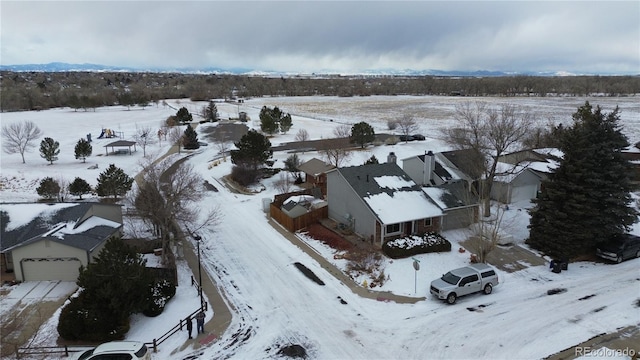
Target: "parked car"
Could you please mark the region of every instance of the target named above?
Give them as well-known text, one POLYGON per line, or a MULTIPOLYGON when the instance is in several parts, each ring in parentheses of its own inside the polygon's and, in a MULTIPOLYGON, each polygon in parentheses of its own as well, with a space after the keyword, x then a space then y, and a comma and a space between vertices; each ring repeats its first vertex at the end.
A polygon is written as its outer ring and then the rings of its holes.
POLYGON ((499 284, 498 276, 495 270, 489 265, 482 263, 479 263, 452 270, 443 275, 442 277, 431 282, 430 293, 441 299, 445 300, 450 304, 454 304, 459 296, 461 296, 482 291, 486 294, 491 294, 493 287, 499 284))
POLYGON ((117 359, 148 360, 152 359, 150 352, 144 343, 136 341, 112 341, 100 345, 94 348, 76 353, 70 357, 70 359, 79 360, 117 359))
POLYGON ((414 137, 413 138, 413 140, 419 140, 421 141, 426 139, 424 135, 418 134, 414 134, 410 136, 414 137))
POLYGON ((640 237, 632 234, 623 234, 599 245, 596 250, 596 256, 619 263, 625 260, 633 258, 640 258, 640 237))
POLYGON ((415 140, 412 135, 400 135, 399 138, 400 141, 411 141, 415 140))

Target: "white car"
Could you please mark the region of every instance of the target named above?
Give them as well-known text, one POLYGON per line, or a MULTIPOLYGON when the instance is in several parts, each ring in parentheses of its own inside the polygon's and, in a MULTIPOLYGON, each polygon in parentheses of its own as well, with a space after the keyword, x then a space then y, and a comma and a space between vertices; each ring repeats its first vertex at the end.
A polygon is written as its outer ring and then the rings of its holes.
POLYGON ((76 353, 70 357, 70 359, 79 360, 150 360, 151 358, 150 352, 143 342, 133 341, 112 341, 100 345, 94 348, 76 353))

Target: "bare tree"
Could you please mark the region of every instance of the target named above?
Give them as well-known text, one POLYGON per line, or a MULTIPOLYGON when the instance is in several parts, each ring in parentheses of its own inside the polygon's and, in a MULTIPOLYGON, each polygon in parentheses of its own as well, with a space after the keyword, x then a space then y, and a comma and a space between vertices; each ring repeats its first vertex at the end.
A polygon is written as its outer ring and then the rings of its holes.
POLYGON ((348 160, 351 156, 350 145, 348 138, 344 139, 328 139, 321 141, 318 146, 318 150, 323 156, 326 161, 336 167, 340 167, 344 161, 348 160))
POLYGON ((397 126, 401 134, 405 136, 405 142, 407 142, 409 135, 416 132, 420 128, 412 115, 404 114, 397 122, 397 126))
POLYGON ((222 130, 218 127, 214 134, 214 143, 217 149, 223 157, 223 161, 227 162, 226 161, 226 155, 230 148, 230 140, 229 135, 226 131, 222 130))
POLYGON ((57 183, 59 184, 60 188, 58 195, 58 201, 60 202, 64 202, 66 198, 67 199, 68 199, 70 195, 69 188, 69 182, 66 178, 61 175, 58 175, 57 183))
POLYGON ((334 134, 336 138, 348 138, 351 136, 351 132, 352 128, 350 126, 346 125, 342 124, 344 125, 340 125, 335 128, 334 127, 333 134, 334 134))
POLYGON ((194 171, 192 165, 180 161, 173 163, 165 159, 164 161, 154 162, 149 161, 143 165, 144 170, 141 177, 138 181, 138 186, 129 199, 145 222, 154 229, 155 233, 159 235, 162 241, 163 255, 163 261, 167 261, 167 255, 171 250, 171 240, 179 238, 179 227, 188 228, 196 232, 206 226, 213 226, 219 221, 220 215, 218 207, 214 206, 208 209, 203 209, 197 204, 203 198, 203 187, 204 181, 198 173, 194 171))
POLYGON ((5 153, 10 154, 18 153, 21 155, 23 163, 25 163, 24 153, 29 149, 35 147, 34 141, 42 136, 42 132, 32 121, 26 121, 22 122, 16 122, 2 127, 2 135, 3 141, 2 146, 5 153))
POLYGON ((143 152, 143 156, 147 157, 146 156, 146 148, 147 146, 155 143, 157 141, 153 135, 151 127, 147 125, 138 127, 136 124, 136 133, 134 134, 134 138, 138 145, 142 146, 143 152))
POLYGON ((296 134, 295 136, 295 140, 301 142, 308 141, 310 137, 308 131, 305 129, 300 129, 296 134))
POLYGON ((180 128, 178 126, 174 126, 168 129, 168 133, 169 141, 171 141, 178 149, 178 153, 182 152, 181 151, 182 144, 184 143, 184 135, 180 128))
POLYGON ((290 190, 293 184, 290 178, 286 173, 282 172, 279 173, 279 178, 274 184, 275 188, 281 193, 288 193, 290 190))
POLYGON ((466 102, 457 105, 455 109, 455 119, 457 123, 455 127, 443 130, 443 140, 455 148, 468 150, 470 169, 466 169, 477 183, 479 197, 483 207, 483 214, 486 218, 491 215, 490 199, 492 186, 496 176, 512 174, 516 170, 518 163, 504 171, 498 169, 499 159, 506 154, 524 149, 522 142, 532 127, 533 122, 531 113, 526 109, 509 104, 500 105, 497 109, 488 107, 486 103, 480 102, 466 102))

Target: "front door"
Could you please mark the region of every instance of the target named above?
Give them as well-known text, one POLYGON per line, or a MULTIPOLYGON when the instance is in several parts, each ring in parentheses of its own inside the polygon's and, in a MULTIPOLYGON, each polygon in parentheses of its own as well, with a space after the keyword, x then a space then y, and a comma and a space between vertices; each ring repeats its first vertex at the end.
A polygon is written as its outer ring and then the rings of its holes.
POLYGON ((409 221, 410 222, 405 222, 404 227, 404 233, 406 236, 414 234, 413 233, 413 222, 409 221))

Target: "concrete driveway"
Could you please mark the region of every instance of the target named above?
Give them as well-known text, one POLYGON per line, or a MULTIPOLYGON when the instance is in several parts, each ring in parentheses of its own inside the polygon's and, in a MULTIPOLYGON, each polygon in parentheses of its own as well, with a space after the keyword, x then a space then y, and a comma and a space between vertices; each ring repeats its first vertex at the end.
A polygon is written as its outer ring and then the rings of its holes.
POLYGON ((69 296, 77 290, 76 282, 48 281, 23 282, 15 285, 3 285, 0 289, 0 294, 1 342, 1 359, 16 354, 17 348, 24 345, 28 339, 32 337, 42 324, 52 316, 62 306, 69 296))

